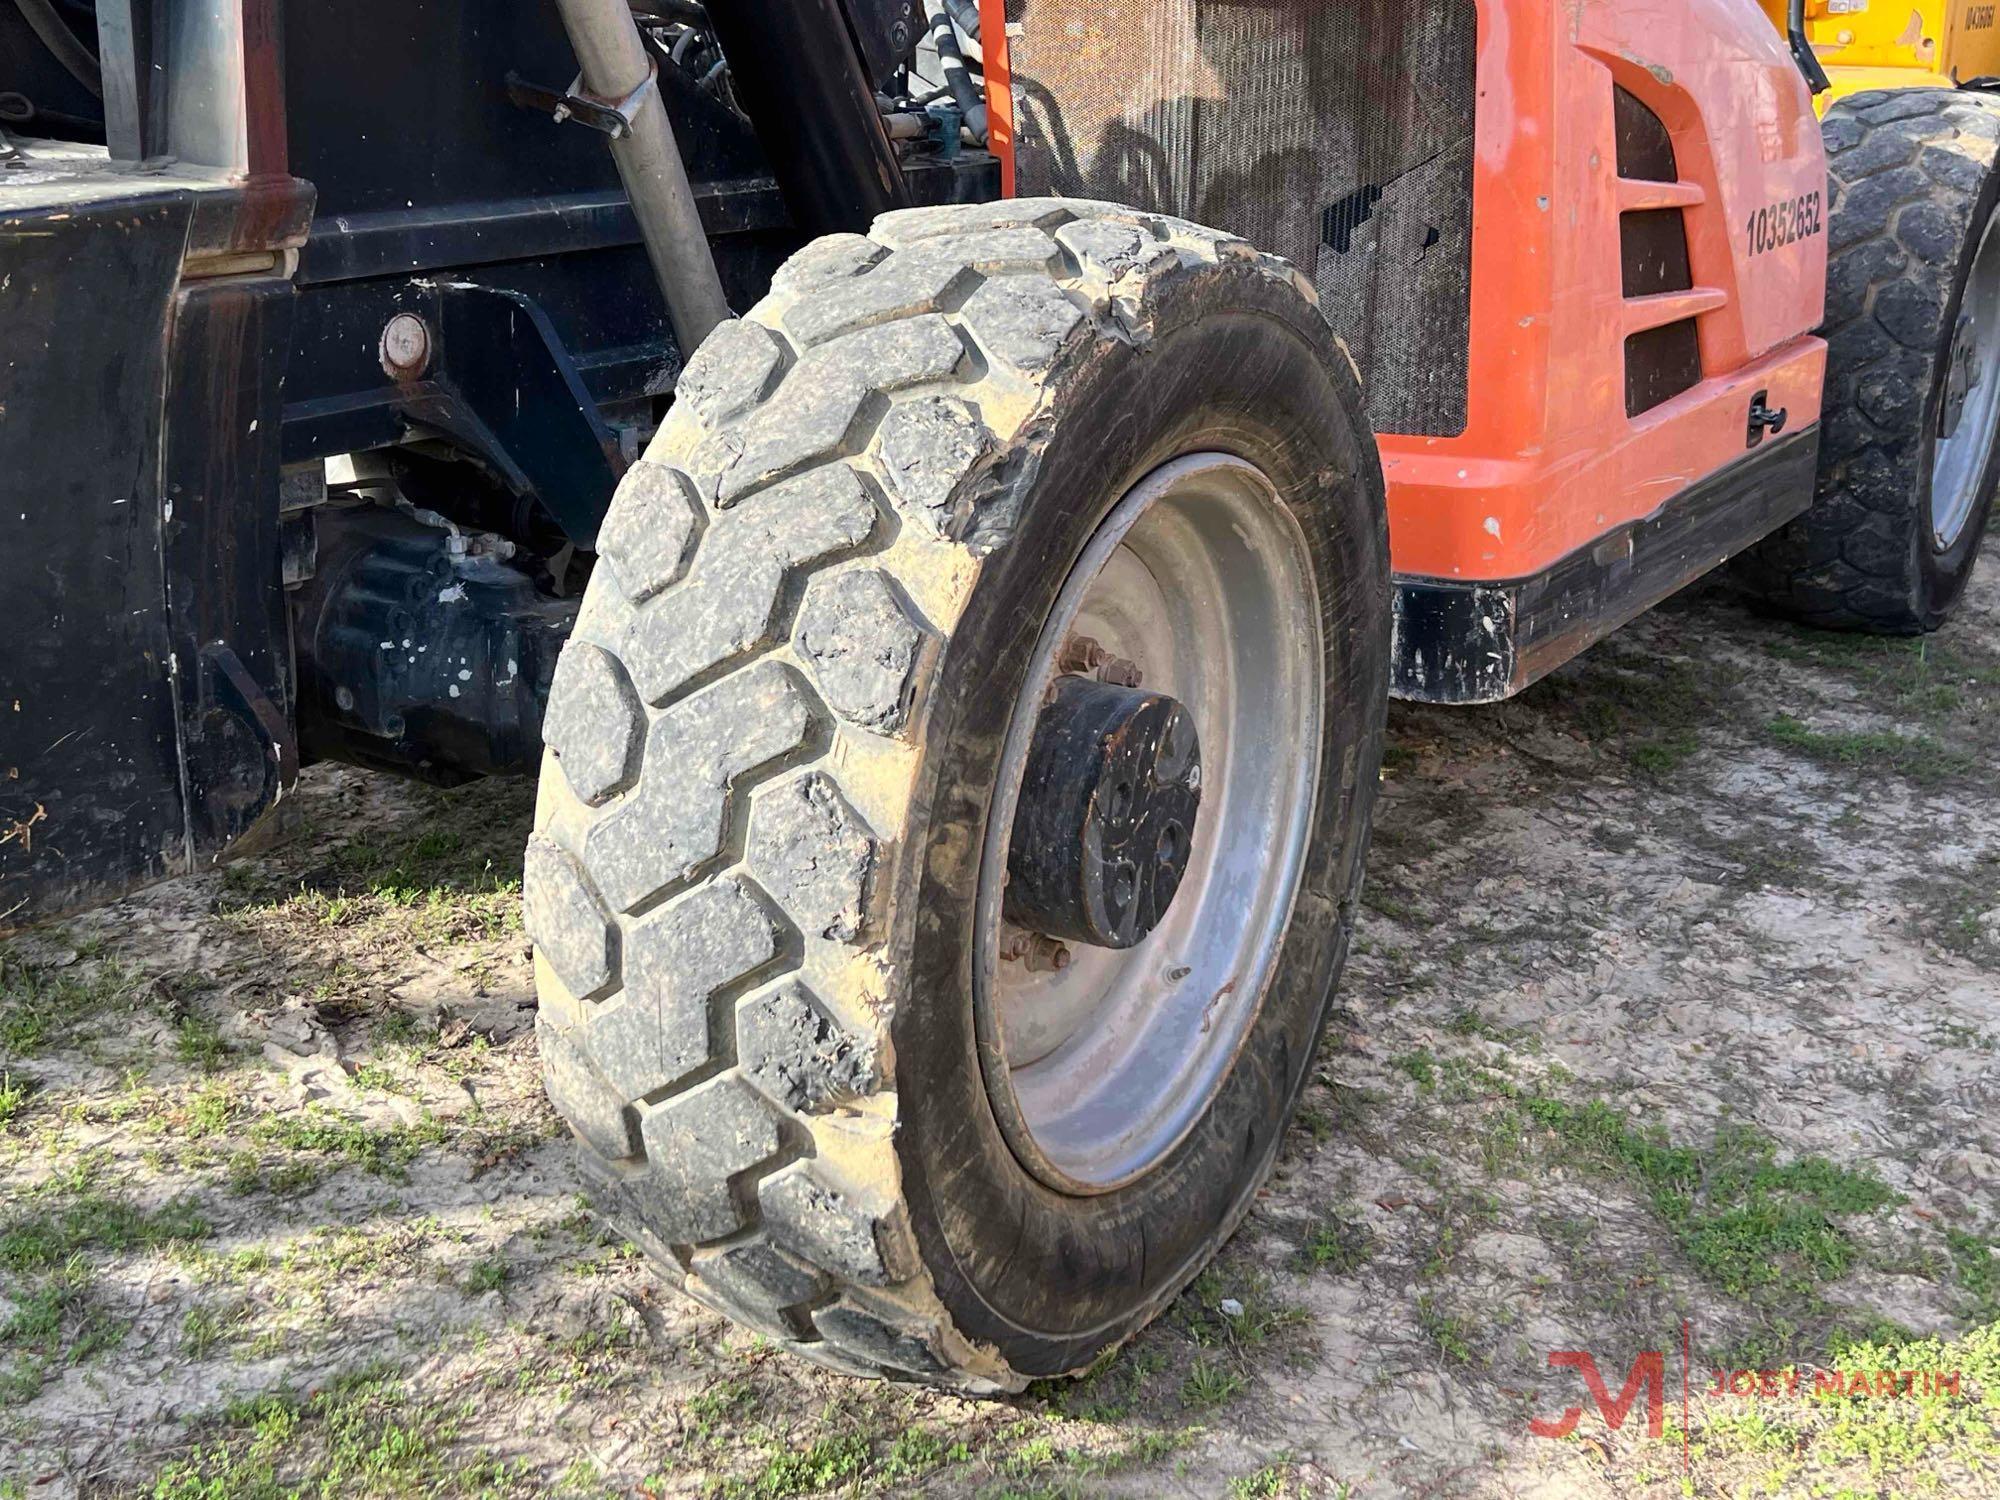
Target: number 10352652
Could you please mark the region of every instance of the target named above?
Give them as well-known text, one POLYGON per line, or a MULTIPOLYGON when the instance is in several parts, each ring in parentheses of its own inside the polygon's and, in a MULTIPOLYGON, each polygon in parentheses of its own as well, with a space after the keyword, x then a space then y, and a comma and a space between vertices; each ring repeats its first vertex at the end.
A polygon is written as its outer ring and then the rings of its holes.
POLYGON ((1781 200, 1751 213, 1746 220, 1746 240, 1749 253, 1756 256, 1820 233, 1823 226, 1822 193, 1817 189, 1791 198, 1781 200))

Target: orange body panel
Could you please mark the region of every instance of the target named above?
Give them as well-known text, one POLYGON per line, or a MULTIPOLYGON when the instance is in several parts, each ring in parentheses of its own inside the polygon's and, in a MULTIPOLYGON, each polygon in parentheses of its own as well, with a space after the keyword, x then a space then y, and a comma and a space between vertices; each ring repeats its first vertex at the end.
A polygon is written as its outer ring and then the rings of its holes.
POLYGON ((1006 33, 1005 0, 978 0, 983 72, 988 106, 988 148, 1000 163, 1002 197, 1015 197, 1014 106, 1010 60, 1006 33))
POLYGON ((1480 6, 1472 259, 1471 371, 1466 430, 1454 438, 1379 435, 1389 494, 1392 559, 1397 574, 1496 581, 1533 575, 1612 529, 1652 514, 1678 493, 1744 454, 1746 411, 1760 389, 1795 429, 1817 421, 1825 350, 1810 333, 1823 315, 1826 243, 1823 230, 1753 255, 1747 227, 1758 210, 1817 191, 1824 225, 1825 161, 1807 87, 1755 0, 1585 0, 1562 6, 1504 0, 1480 6), (1624 397, 1624 335, 1661 313, 1696 310, 1704 380, 1662 405, 1628 420, 1624 397), (1619 208, 1682 205, 1694 292, 1676 294, 1677 310, 1621 296, 1619 208), (1664 121, 1673 139, 1681 186, 1619 181, 1615 161, 1613 83, 1625 87, 1664 121))
MULTIPOLYGON (((1759 392, 1795 432, 1818 421, 1826 346, 1811 333, 1824 313, 1826 164, 1809 90, 1756 0, 1480 0, 1478 19, 1467 426, 1453 437, 1377 434, 1387 480, 1393 570, 1401 577, 1493 582, 1531 577, 1604 536, 1660 512, 1673 498, 1745 455, 1747 412, 1759 392), (1700 383, 1634 418, 1626 416, 1624 342, 1628 332, 1695 315, 1703 374, 1700 383), (1628 301, 1621 293, 1620 209, 1681 207, 1693 290, 1628 301), (1621 182, 1616 167, 1614 85, 1624 87, 1663 120, 1673 140, 1679 183, 1621 182), (1818 193, 1817 228, 1778 247, 1752 250, 1755 215, 1818 193)), ((980 0, 994 149, 1012 192, 1012 102, 1001 0, 980 0)))

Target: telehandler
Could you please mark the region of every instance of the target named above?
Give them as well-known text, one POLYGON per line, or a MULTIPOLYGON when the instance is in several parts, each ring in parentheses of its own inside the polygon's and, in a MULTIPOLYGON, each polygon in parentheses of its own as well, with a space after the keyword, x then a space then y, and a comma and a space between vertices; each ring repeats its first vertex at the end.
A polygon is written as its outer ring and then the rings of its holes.
POLYGON ((1085 1367, 1167 1305, 1247 1212, 1306 1080, 1353 925, 1389 695, 1468 705, 1509 697, 1651 604, 1722 564, 1763 608, 1826 627, 1919 633, 1945 619, 1971 571, 1994 488, 2000 386, 1999 108, 1981 88, 1990 7, 1890 15, 1882 0, 1364 0, 508 0, 95 0, 0 0, 0 556, 18 626, 0 661, 0 926, 40 921, 243 848, 315 759, 452 781, 540 767, 524 880, 547 1084, 602 1209, 685 1293, 826 1366, 990 1391, 1085 1367))

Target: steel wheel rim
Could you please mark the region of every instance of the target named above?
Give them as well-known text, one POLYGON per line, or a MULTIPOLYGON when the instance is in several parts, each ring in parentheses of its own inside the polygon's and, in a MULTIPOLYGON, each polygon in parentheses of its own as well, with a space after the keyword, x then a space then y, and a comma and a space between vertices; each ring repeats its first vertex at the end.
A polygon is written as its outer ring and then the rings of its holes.
POLYGON ((1978 379, 1966 392, 1962 411, 1947 435, 1949 394, 1939 413, 1939 432, 1934 444, 1931 484, 1931 509, 1934 549, 1946 553, 1958 542, 1986 496, 1984 483, 2000 422, 2000 235, 1998 214, 1985 228, 1960 303, 1959 316, 1947 354, 1947 383, 1952 382, 1952 368, 1962 355, 1978 379))
POLYGON ((1304 533, 1265 474, 1234 456, 1205 452, 1164 464, 1122 497, 1081 554, 1044 625, 1006 738, 982 855, 975 929, 975 1010, 988 1095, 1017 1158, 1048 1185, 1072 1194, 1102 1193, 1134 1180, 1162 1160, 1200 1119, 1225 1077, 1263 1001, 1302 873, 1314 808, 1323 712, 1321 610, 1304 533), (1203 794, 1188 870, 1160 926, 1129 950, 1075 946, 1068 969, 1035 974, 999 956, 1008 847, 1029 740, 1065 640, 1085 633, 1142 668, 1144 687, 1176 696, 1194 714, 1203 750, 1203 794))

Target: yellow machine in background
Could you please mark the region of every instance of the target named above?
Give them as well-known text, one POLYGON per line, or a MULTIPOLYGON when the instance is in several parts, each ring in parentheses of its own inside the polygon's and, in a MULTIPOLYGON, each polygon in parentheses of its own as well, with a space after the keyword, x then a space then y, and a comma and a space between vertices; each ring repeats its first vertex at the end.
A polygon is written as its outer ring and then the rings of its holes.
MULTIPOLYGON (((1821 113, 1837 98, 1871 89, 1934 86, 2000 76, 2000 4, 1993 0, 1805 0, 1803 19, 1804 35, 1827 75, 1831 87, 1817 95, 1816 104, 1821 113)), ((1788 30, 1789 8, 1784 0, 1763 0, 1764 8, 1782 33, 1788 30)))

